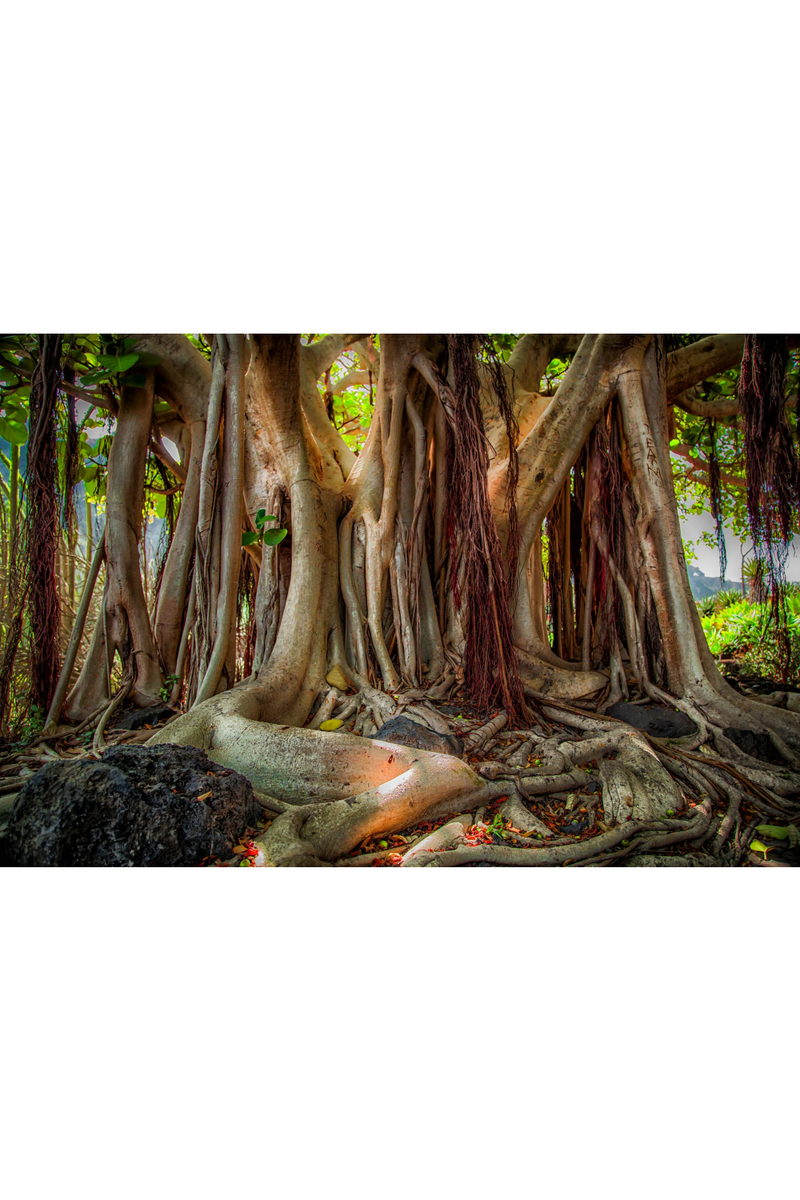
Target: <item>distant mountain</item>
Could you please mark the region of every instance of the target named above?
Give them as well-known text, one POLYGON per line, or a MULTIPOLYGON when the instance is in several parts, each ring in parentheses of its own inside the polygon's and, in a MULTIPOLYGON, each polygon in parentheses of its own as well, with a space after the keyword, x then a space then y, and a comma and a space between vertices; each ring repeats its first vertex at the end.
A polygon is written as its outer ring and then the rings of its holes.
POLYGON ((741 581, 725 579, 724 584, 719 577, 708 577, 697 567, 688 564, 687 570, 693 596, 697 599, 704 599, 714 595, 723 588, 734 588, 741 589, 741 581))

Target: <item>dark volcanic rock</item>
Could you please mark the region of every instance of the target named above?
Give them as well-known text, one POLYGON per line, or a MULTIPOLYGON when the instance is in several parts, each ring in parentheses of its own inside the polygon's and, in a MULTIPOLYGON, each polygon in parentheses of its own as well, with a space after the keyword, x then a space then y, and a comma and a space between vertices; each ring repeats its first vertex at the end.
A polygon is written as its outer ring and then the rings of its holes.
POLYGON ((774 746, 768 733, 733 727, 723 729, 724 736, 728 738, 745 753, 757 759, 774 764, 785 765, 784 761, 774 746))
POLYGON ((176 710, 167 705, 157 705, 142 709, 135 709, 125 714, 120 721, 116 723, 115 728, 134 730, 144 729, 147 725, 154 726, 176 715, 176 710))
POLYGON ((623 702, 618 702, 606 710, 606 715, 622 720, 653 737, 664 738, 680 738, 697 733, 697 726, 686 714, 658 705, 635 705, 623 702))
POLYGON ((404 716, 397 716, 389 719, 371 738, 420 749, 436 753, 446 753, 460 758, 463 757, 463 740, 453 735, 442 735, 404 716))
POLYGON ((7 865, 32 866, 194 866, 210 853, 228 859, 237 841, 262 815, 249 781, 238 773, 218 766, 202 751, 192 747, 164 745, 152 747, 114 747, 107 750, 102 759, 47 764, 24 785, 12 809, 4 853, 7 865), (211 791, 204 801, 196 798, 211 791))

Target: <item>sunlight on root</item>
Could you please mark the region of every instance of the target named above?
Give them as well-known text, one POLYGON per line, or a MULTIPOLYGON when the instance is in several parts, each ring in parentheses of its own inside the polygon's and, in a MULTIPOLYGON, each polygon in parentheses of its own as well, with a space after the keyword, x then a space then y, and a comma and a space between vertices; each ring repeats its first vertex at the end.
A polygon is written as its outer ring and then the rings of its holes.
POLYGON ((397 787, 408 781, 413 772, 413 767, 402 774, 378 786, 375 790, 382 796, 387 796, 396 790, 397 787))

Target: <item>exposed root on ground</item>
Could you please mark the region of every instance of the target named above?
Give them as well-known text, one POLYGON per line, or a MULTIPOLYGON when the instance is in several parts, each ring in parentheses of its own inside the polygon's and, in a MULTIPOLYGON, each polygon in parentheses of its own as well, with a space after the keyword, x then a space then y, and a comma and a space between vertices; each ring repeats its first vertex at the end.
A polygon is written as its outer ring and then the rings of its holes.
MULTIPOLYGON (((491 789, 493 800, 472 777, 455 786, 454 760, 417 751, 414 769, 394 782, 398 804, 388 805, 385 784, 335 804, 308 804, 274 822, 264 840, 268 860, 277 865, 333 861, 335 865, 460 866, 481 864, 519 866, 580 866, 638 865, 657 864, 740 866, 760 823, 800 823, 800 777, 787 768, 773 767, 740 752, 722 757, 706 743, 698 753, 697 736, 663 742, 611 717, 550 702, 541 707, 553 730, 509 730, 503 711, 483 723, 439 715, 436 727, 462 736, 477 777, 491 789), (426 826, 419 837, 388 841, 392 835, 407 834, 415 822, 402 806, 406 787, 415 797, 413 815, 417 822, 424 813, 426 826), (416 795, 444 772, 453 778, 443 799, 438 791, 416 800, 416 795), (369 833, 357 839, 368 817, 369 833)), ((410 714, 415 706, 401 693, 397 707, 410 714)), ((717 745, 712 728, 706 734, 717 745)))
POLYGON ((759 826, 800 826, 800 775, 785 764, 765 763, 744 753, 709 723, 698 736, 662 741, 607 715, 540 697, 540 725, 531 729, 510 729, 505 711, 481 717, 464 706, 432 701, 431 690, 409 689, 390 695, 365 684, 355 692, 325 684, 305 729, 259 721, 256 702, 245 687, 225 692, 156 731, 109 729, 130 685, 83 722, 83 746, 65 725, 21 751, 0 756, 0 830, 23 780, 52 758, 96 756, 110 743, 176 742, 202 746, 213 759, 246 775, 253 782, 267 827, 257 840, 270 866, 459 866, 770 865, 766 855, 749 852, 759 826), (399 713, 440 734, 455 734, 464 742, 466 760, 366 737, 399 713), (343 722, 334 732, 318 728, 331 719, 343 722))

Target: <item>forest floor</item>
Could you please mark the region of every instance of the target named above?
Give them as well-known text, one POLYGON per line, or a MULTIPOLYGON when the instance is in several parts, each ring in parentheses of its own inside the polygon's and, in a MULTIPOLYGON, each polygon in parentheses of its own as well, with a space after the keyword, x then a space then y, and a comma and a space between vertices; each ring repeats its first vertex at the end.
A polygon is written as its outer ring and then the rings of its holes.
MULTIPOLYGON (((526 835, 510 821, 501 819, 500 811, 509 797, 500 794, 477 813, 474 823, 464 832, 464 843, 475 847, 482 844, 523 848, 530 845, 531 835, 550 847, 586 843, 609 829, 604 820, 603 793, 598 760, 591 759, 582 766, 590 777, 585 785, 534 798, 526 797, 523 805, 546 831, 526 835)), ((368 838, 349 854, 349 862, 340 861, 339 865, 366 866, 400 866, 410 850, 425 849, 424 842, 432 841, 428 854, 442 853, 430 835, 447 824, 450 817, 436 821, 424 821, 402 832, 382 838, 368 838)), ((463 757, 477 773, 489 776, 493 765, 502 772, 505 760, 526 742, 530 732, 506 726, 480 748, 466 749, 463 757)), ((792 847, 787 840, 770 838, 761 833, 758 839, 767 851, 743 853, 739 866, 800 866, 800 848, 792 847)), ((446 718, 452 730, 466 741, 490 721, 501 717, 501 713, 480 714, 465 700, 459 705, 437 703, 435 707, 446 718)), ((755 798, 742 800, 739 809, 743 827, 753 830, 774 818, 765 817, 755 798)), ((662 848, 656 865, 669 865, 664 860, 674 859, 677 866, 686 864, 686 843, 662 848)), ((684 807, 674 810, 675 819, 686 818, 706 794, 683 787, 684 807)), ((712 799, 711 831, 723 821, 729 804, 722 797, 712 799)), ((519 769, 536 769, 540 762, 535 745, 519 769)), ((635 864, 626 862, 629 841, 623 841, 615 856, 618 866, 635 864)), ((577 739, 576 730, 553 723, 552 734, 577 739)), ((781 686, 774 681, 760 680, 762 690, 773 690, 781 686)), ((497 866, 492 862, 478 861, 459 864, 466 866, 497 866)), ((659 739, 647 738, 653 746, 663 745, 659 739)), ((571 866, 574 860, 567 858, 560 865, 571 866)), ((513 779, 509 779, 509 794, 513 796, 513 779)))
MULTIPOLYGON (((532 776, 543 771, 530 730, 514 729, 503 723, 503 713, 480 714, 456 695, 434 705, 454 733, 465 742, 464 759, 483 778, 508 781, 508 795, 498 795, 463 822, 455 840, 436 838, 435 834, 454 819, 450 817, 420 822, 400 832, 367 838, 335 866, 404 866, 409 856, 448 855, 456 846, 525 848, 534 845, 577 848, 575 858, 567 854, 558 865, 583 865, 579 846, 608 832, 599 762, 595 758, 581 763, 584 782, 539 796, 523 796, 515 786, 520 777, 532 776), (518 800, 517 814, 531 816, 524 831, 501 811, 510 797, 518 800)), ((702 848, 725 819, 730 803, 723 795, 685 785, 679 785, 683 806, 669 811, 672 826, 691 817, 698 804, 710 805, 711 817, 706 834, 698 841, 662 846, 655 855, 642 855, 643 838, 632 836, 585 865, 689 865, 800 866, 800 851, 796 837, 771 837, 757 830, 775 826, 775 814, 766 814, 757 787, 751 795, 742 795, 738 807, 736 840, 741 849, 730 862, 712 862, 702 848)), ((142 745, 164 723, 162 710, 160 719, 137 729, 113 727, 97 730, 98 720, 76 729, 63 726, 50 738, 33 735, 26 742, 0 744, 0 841, 4 836, 9 813, 21 786, 48 762, 99 757, 107 745, 142 745)), ((276 815, 263 802, 264 820, 244 831, 232 857, 226 861, 212 856, 197 865, 218 867, 261 866, 266 862, 261 841, 276 815)), ((550 737, 573 739, 585 737, 567 724, 553 723, 550 708, 550 737)), ((680 748, 680 740, 666 741, 643 735, 654 749, 680 748)), ((503 865, 482 860, 478 853, 474 861, 458 861, 459 866, 503 865)), ((758 680, 760 691, 781 687, 775 681, 758 680)), ((719 760, 709 754, 707 766, 719 766, 719 760)), ((798 820, 790 816, 787 821, 796 827, 798 820)))

